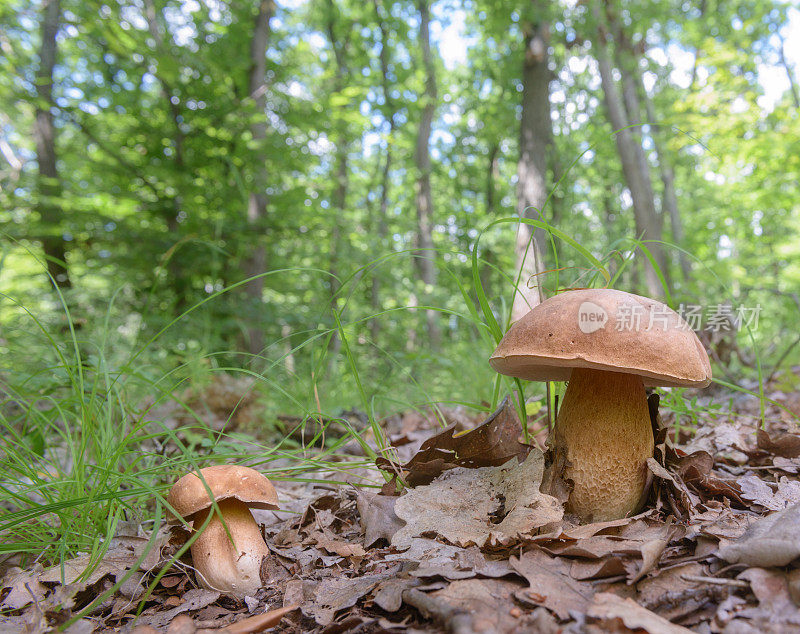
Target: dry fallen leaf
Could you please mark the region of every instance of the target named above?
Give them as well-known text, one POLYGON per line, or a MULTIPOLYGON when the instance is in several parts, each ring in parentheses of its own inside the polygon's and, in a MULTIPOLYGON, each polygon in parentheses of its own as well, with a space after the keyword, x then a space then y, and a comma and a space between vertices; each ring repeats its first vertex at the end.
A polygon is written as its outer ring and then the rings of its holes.
POLYGON ((797 504, 789 508, 771 514, 751 524, 743 536, 735 540, 722 540, 718 551, 719 557, 731 563, 743 563, 749 566, 766 567, 787 565, 800 555, 800 505, 797 504))
POLYGON ((520 438, 523 432, 516 410, 506 397, 498 409, 477 427, 465 433, 456 434, 456 425, 451 425, 422 444, 418 453, 406 465, 398 465, 380 457, 376 462, 383 469, 405 474, 403 479, 412 487, 429 483, 444 471, 456 467, 476 468, 503 465, 513 458, 524 459, 530 449, 528 445, 521 443, 520 438))
MULTIPOLYGON (((87 585, 92 585, 107 575, 114 575, 133 566, 137 559, 136 553, 128 548, 122 547, 108 551, 82 582, 87 585)), ((63 582, 61 566, 54 566, 43 571, 40 577, 41 581, 47 583, 63 583, 68 584, 75 583, 87 570, 92 562, 91 554, 84 554, 63 562, 63 582)))
POLYGON ((323 580, 316 589, 313 602, 308 602, 302 606, 303 613, 315 619, 317 623, 323 626, 329 625, 334 619, 336 612, 354 606, 358 600, 375 588, 382 581, 390 577, 387 573, 380 575, 369 575, 352 578, 333 577, 323 580))
POLYGON ((770 453, 783 458, 793 458, 800 457, 800 435, 789 433, 780 433, 772 436, 762 429, 759 429, 757 433, 757 443, 759 448, 770 453))
POLYGON ((404 600, 424 613, 445 625, 450 632, 501 634, 521 631, 526 629, 520 621, 521 611, 515 606, 512 595, 522 587, 520 583, 502 580, 487 580, 472 579, 453 582, 445 588, 428 594, 414 589, 404 592, 404 600))
POLYGON ((369 548, 379 540, 384 538, 389 544, 393 536, 404 524, 396 515, 394 509, 398 497, 374 494, 357 491, 357 504, 361 525, 364 532, 364 547, 369 548))
POLYGON ((606 631, 623 632, 638 632, 643 630, 651 634, 690 634, 691 630, 674 624, 639 605, 633 600, 629 598, 623 598, 608 592, 596 593, 586 615, 600 623, 606 631))
POLYGON ((540 450, 532 450, 526 460, 518 465, 514 459, 502 467, 489 467, 478 469, 455 468, 444 473, 430 484, 413 489, 398 499, 394 509, 398 517, 408 523, 392 537, 392 545, 400 549, 408 548, 413 537, 429 534, 437 534, 451 543, 462 546, 493 544, 507 544, 533 534, 540 528, 559 521, 564 513, 559 502, 553 497, 540 493, 539 488, 542 476, 544 459, 540 450))
POLYGON ((178 606, 169 610, 157 612, 151 615, 141 617, 138 622, 143 625, 149 625, 158 629, 166 627, 174 618, 180 614, 191 611, 198 610, 211 604, 218 600, 220 596, 220 592, 203 589, 193 589, 186 592, 183 597, 183 602, 178 606))
POLYGON ((42 601, 47 592, 47 588, 41 584, 39 578, 41 568, 36 567, 32 570, 28 571, 16 567, 9 570, 0 584, 0 590, 9 589, 0 606, 7 609, 14 610, 20 609, 34 602, 38 603, 42 601))
POLYGON ((570 564, 568 560, 557 558, 552 558, 543 551, 537 548, 522 553, 519 557, 510 557, 510 566, 527 580, 530 587, 518 594, 520 598, 530 603, 544 606, 563 620, 569 619, 571 612, 585 613, 594 592, 592 585, 573 579, 569 572, 570 564))
POLYGON ((286 615, 299 608, 299 606, 293 605, 272 610, 268 612, 243 619, 222 629, 223 634, 254 634, 276 626, 281 620, 286 615))
POLYGON ((758 608, 763 614, 754 614, 750 612, 750 616, 761 616, 775 624, 779 623, 800 626, 800 611, 792 599, 787 576, 783 571, 758 568, 751 568, 738 575, 737 579, 743 579, 749 581, 752 591, 759 603, 758 608))

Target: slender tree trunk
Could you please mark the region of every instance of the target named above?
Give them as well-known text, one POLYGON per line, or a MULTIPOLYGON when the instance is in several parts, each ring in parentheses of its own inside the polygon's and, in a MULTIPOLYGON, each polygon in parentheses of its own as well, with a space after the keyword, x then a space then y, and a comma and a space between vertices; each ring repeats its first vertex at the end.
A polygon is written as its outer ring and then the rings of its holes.
POLYGON ((38 191, 39 197, 38 208, 45 231, 42 244, 49 274, 59 289, 69 289, 72 285, 66 260, 66 249, 59 224, 63 214, 58 201, 62 192, 57 166, 57 158, 55 144, 55 130, 52 109, 53 74, 57 51, 56 35, 59 27, 60 13, 60 0, 45 0, 42 9, 40 61, 36 74, 37 105, 35 115, 34 133, 38 166, 38 191))
MULTIPOLYGON (((275 9, 274 0, 261 0, 255 18, 253 34, 250 47, 250 69, 248 87, 249 97, 254 101, 259 115, 251 125, 250 129, 253 140, 257 142, 265 140, 267 134, 266 107, 266 54, 270 31, 270 21, 275 9)), ((266 247, 262 234, 267 213, 268 198, 265 192, 267 179, 265 160, 263 156, 254 170, 254 189, 249 193, 246 215, 247 222, 253 229, 254 245, 250 254, 244 262, 244 273, 247 278, 264 273, 266 268, 266 247)), ((249 280, 244 286, 244 292, 251 306, 251 320, 247 327, 247 349, 252 354, 258 354, 263 350, 265 338, 263 327, 255 317, 263 301, 264 278, 249 280)))
MULTIPOLYGON (((549 57, 549 24, 543 23, 528 26, 525 32, 525 45, 523 65, 522 113, 520 127, 520 152, 517 170, 517 212, 521 218, 543 220, 542 210, 547 198, 547 151, 552 135, 549 90, 551 74, 548 67, 549 57)), ((545 232, 540 229, 533 231, 530 225, 520 223, 517 234, 515 250, 517 270, 521 271, 519 285, 514 297, 512 309, 512 321, 518 320, 543 299, 542 288, 543 255, 546 251, 545 232)))
MULTIPOLYGON (((168 252, 167 270, 169 274, 169 283, 176 298, 176 314, 181 312, 187 307, 190 284, 177 252, 180 239, 180 212, 183 204, 180 195, 176 194, 165 201, 163 213, 172 244, 168 252)), ((185 167, 184 158, 184 147, 185 135, 180 124, 182 115, 179 104, 175 98, 175 92, 170 84, 158 71, 155 76, 161 88, 161 93, 169 110, 174 130, 173 142, 174 156, 173 161, 178 174, 182 175, 185 167)), ((165 29, 159 18, 159 14, 153 0, 145 0, 145 14, 149 31, 155 43, 155 47, 164 55, 169 55, 165 42, 165 29)))
MULTIPOLYGON (((429 24, 430 20, 428 0, 419 0, 420 28, 419 35, 426 78, 424 94, 422 98, 423 106, 419 126, 416 146, 415 161, 418 172, 416 187, 416 200, 418 227, 418 247, 415 260, 420 278, 424 286, 424 302, 428 303, 435 288, 437 275, 435 260, 436 256, 433 240, 433 209, 431 185, 431 163, 429 146, 432 124, 438 97, 434 64, 430 44, 429 24)), ((426 313, 428 337, 431 348, 435 350, 440 347, 441 339, 437 313, 429 309, 426 313)))
MULTIPOLYGON (((626 114, 624 105, 613 78, 611 62, 607 51, 606 32, 596 2, 593 6, 594 13, 599 25, 597 38, 595 42, 596 55, 609 119, 615 131, 615 139, 625 179, 632 199, 637 237, 646 240, 660 241, 662 237, 662 229, 660 219, 655 207, 655 202, 649 170, 642 145, 629 128, 630 122, 626 114)), ((647 290, 652 297, 662 297, 664 291, 654 268, 647 259, 643 257, 647 290)), ((662 245, 657 242, 652 242, 647 245, 662 272, 666 275, 667 270, 665 253, 662 245)), ((629 103, 629 108, 633 109, 635 103, 629 103)))
MULTIPOLYGON (((663 151, 663 139, 656 126, 651 126, 655 148, 658 159, 662 182, 664 187, 663 194, 662 208, 669 216, 673 242, 680 247, 685 247, 685 236, 677 200, 674 169, 663 151)), ((687 255, 682 251, 678 251, 678 258, 684 281, 691 278, 691 263, 687 255)), ((642 85, 647 116, 648 120, 652 123, 657 122, 653 102, 642 85)))
POLYGON ((795 108, 796 109, 800 110, 800 93, 798 89, 794 70, 788 61, 785 55, 785 41, 779 30, 777 32, 780 41, 779 56, 780 62, 786 73, 790 86, 790 90, 795 108))
POLYGON ((500 147, 498 142, 494 142, 490 149, 488 157, 486 177, 486 192, 485 196, 486 202, 486 212, 488 216, 494 215, 496 203, 496 180, 498 176, 499 168, 499 153, 500 147))
MULTIPOLYGON (((335 163, 336 167, 335 186, 331 200, 333 224, 330 237, 329 280, 329 289, 331 306, 334 310, 338 309, 340 284, 339 278, 340 252, 348 252, 346 231, 342 231, 341 223, 346 211, 346 204, 349 185, 349 170, 348 166, 349 138, 346 121, 342 118, 335 121, 336 135, 336 144, 335 163)), ((349 40, 349 33, 343 36, 336 34, 337 6, 333 0, 328 0, 327 32, 334 53, 335 73, 334 92, 340 92, 347 85, 349 73, 346 56, 349 40)), ((330 341, 329 350, 329 368, 332 368, 341 347, 341 341, 338 333, 334 333, 330 341)))
MULTIPOLYGON (((651 180, 649 164, 642 143, 642 108, 639 96, 641 91, 644 98, 648 118, 653 122, 652 108, 643 85, 638 56, 630 40, 627 36, 618 17, 610 5, 606 5, 607 13, 614 38, 614 47, 616 63, 621 75, 623 89, 622 93, 634 143, 637 166, 648 196, 652 198, 654 212, 659 234, 663 236, 663 226, 664 214, 657 211, 655 205, 655 196, 651 180)), ((664 190, 662 201, 662 211, 669 213, 672 222, 676 217, 680 232, 680 223, 674 186, 674 174, 659 150, 657 134, 653 129, 652 137, 658 159, 664 190)), ((669 268, 666 252, 662 245, 653 243, 648 246, 659 266, 669 285, 669 268)), ((683 267, 685 259, 681 263, 683 272, 688 273, 683 267)))
MULTIPOLYGON (((386 154, 381 175, 380 198, 377 222, 377 242, 380 249, 385 249, 388 232, 387 216, 389 197, 389 183, 393 158, 393 138, 396 126, 395 118, 396 108, 393 101, 389 84, 389 66, 388 35, 385 18, 380 0, 373 0, 380 33, 380 43, 381 47, 379 56, 382 74, 382 89, 389 125, 386 154)), ((379 275, 373 274, 371 282, 371 305, 374 314, 380 312, 382 306, 379 275)), ((370 321, 370 335, 374 343, 378 339, 380 327, 380 320, 373 317, 370 321)))

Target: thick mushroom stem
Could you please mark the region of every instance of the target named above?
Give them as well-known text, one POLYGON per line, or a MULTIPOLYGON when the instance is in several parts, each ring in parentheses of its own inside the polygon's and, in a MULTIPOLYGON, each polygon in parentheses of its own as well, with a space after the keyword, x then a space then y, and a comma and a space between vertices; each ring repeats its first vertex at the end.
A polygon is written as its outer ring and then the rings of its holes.
POLYGON ((567 504, 567 511, 576 514, 585 522, 619 519, 632 514, 639 509, 647 477, 646 459, 653 456, 654 443, 645 390, 641 376, 630 374, 577 368, 572 371, 568 387, 558 414, 554 439, 555 463, 559 464, 559 457, 567 457, 562 477, 574 485, 567 504))
MULTIPOLYGON (((269 555, 269 549, 262 537, 261 532, 247 505, 235 499, 226 499, 217 503, 234 543, 232 543, 219 516, 215 514, 202 534, 198 536, 191 548, 192 557, 199 583, 206 588, 241 597, 254 595, 262 585, 260 574, 262 558, 269 555)), ((211 509, 197 513, 194 519, 194 527, 201 527, 211 509)))

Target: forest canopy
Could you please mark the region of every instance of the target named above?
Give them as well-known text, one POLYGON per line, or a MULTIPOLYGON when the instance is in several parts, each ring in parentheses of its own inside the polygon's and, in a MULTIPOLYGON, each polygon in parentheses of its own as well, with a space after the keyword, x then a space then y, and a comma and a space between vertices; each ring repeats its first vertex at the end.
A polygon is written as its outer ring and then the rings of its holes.
POLYGON ((57 340, 72 331, 91 363, 100 331, 109 347, 129 350, 159 336, 143 358, 162 368, 245 367, 286 373, 288 390, 329 380, 328 399, 351 405, 357 389, 387 397, 428 375, 424 396, 478 402, 492 392, 492 374, 484 360, 513 315, 527 309, 524 302, 568 288, 606 285, 659 298, 676 309, 701 311, 701 330, 723 377, 765 371, 800 358, 795 325, 800 303, 799 97, 800 13, 779 0, 648 2, 499 2, 492 0, 221 2, 206 0, 145 0, 98 3, 4 0, 0 7, 0 207, 3 229, 1 322, 5 362, 24 375, 38 360, 24 353, 48 332, 57 340), (371 373, 366 387, 347 375, 348 358, 371 373))

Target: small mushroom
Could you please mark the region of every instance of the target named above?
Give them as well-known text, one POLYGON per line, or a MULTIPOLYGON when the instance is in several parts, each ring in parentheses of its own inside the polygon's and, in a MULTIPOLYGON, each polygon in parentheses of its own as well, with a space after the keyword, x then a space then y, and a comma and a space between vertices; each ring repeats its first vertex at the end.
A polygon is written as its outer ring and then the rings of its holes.
MULTIPOLYGON (((249 509, 278 509, 277 493, 268 479, 256 470, 240 466, 219 465, 202 469, 201 473, 219 509, 219 516, 215 513, 204 530, 191 545, 191 552, 199 583, 204 587, 239 597, 252 596, 262 585, 260 573, 262 559, 270 552, 262 536, 261 531, 249 509), (230 533, 229 539, 225 525, 230 533)), ((213 508, 208 490, 196 473, 192 472, 179 479, 168 493, 167 501, 184 520, 192 520, 195 529, 200 528, 213 508)))
POLYGON ((568 386, 559 410, 554 433, 548 442, 552 450, 553 465, 564 464, 561 479, 573 485, 565 508, 585 522, 618 519, 635 513, 641 506, 647 478, 646 459, 653 456, 654 444, 645 388, 656 386, 707 387, 712 377, 707 353, 689 325, 674 311, 655 300, 611 289, 590 289, 563 292, 543 302, 510 327, 488 362, 499 373, 535 381, 568 381, 568 386))

